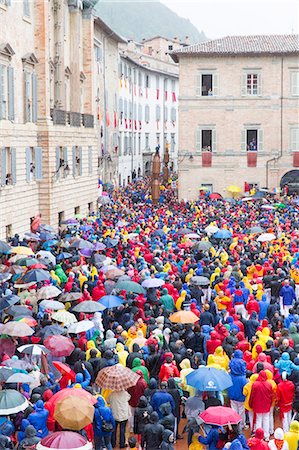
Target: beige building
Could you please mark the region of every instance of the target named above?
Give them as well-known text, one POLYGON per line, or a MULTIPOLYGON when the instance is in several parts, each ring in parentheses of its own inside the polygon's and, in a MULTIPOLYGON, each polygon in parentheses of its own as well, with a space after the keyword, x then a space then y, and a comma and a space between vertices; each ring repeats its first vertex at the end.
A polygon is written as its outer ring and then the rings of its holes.
POLYGON ((232 36, 203 43, 176 50, 171 54, 174 61, 179 63, 179 154, 178 158, 179 170, 179 198, 198 199, 200 187, 205 186, 210 190, 227 196, 227 187, 232 184, 237 184, 243 191, 245 184, 271 188, 283 186, 287 181, 290 189, 299 189, 299 138, 299 35, 277 35, 273 36, 232 36))
MULTIPOLYGON (((16 3, 9 0, 0 0, 0 173, 1 177, 0 196, 0 240, 14 233, 22 233, 29 230, 31 221, 37 214, 41 214, 43 223, 48 223, 56 228, 61 220, 95 210, 98 191, 98 171, 101 167, 101 146, 106 144, 101 137, 99 103, 104 97, 103 85, 94 78, 95 70, 101 50, 97 50, 96 43, 102 43, 106 48, 107 58, 115 64, 107 74, 107 90, 115 92, 117 88, 117 43, 119 38, 99 20, 95 22, 92 10, 95 0, 52 0, 48 1, 24 0, 16 3)), ((109 94, 107 111, 113 119, 112 94, 109 94)), ((107 131, 107 151, 112 140, 112 134, 107 131)), ((101 116, 106 116, 102 105, 101 116)))

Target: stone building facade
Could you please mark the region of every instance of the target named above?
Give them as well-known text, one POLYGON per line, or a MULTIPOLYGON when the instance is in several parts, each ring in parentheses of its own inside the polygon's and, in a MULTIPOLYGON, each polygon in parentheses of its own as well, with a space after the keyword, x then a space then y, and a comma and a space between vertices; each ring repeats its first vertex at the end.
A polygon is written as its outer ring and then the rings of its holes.
POLYGON ((243 188, 245 183, 255 186, 272 188, 279 187, 287 173, 292 171, 299 186, 299 141, 299 40, 297 35, 278 35, 276 36, 233 36, 187 47, 173 52, 172 57, 179 64, 180 78, 179 119, 179 197, 189 199, 198 198, 200 187, 204 186, 210 190, 228 196, 226 188, 233 183, 243 188))

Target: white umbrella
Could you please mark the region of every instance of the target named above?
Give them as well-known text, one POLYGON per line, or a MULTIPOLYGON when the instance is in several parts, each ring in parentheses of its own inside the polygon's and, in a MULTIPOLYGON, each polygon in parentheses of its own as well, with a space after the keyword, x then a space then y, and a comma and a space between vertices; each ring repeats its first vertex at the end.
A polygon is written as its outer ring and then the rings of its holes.
POLYGON ((192 239, 200 239, 200 236, 196 233, 188 233, 190 234, 186 234, 185 237, 192 239))
POLYGON ((49 351, 44 345, 36 344, 28 344, 18 347, 18 351, 21 353, 23 353, 34 356, 39 356, 43 353, 49 353, 49 351))
POLYGON ((277 238, 276 237, 273 233, 265 233, 261 234, 258 238, 257 241, 262 242, 269 242, 277 238))
POLYGON ((43 259, 47 259, 54 265, 56 265, 56 259, 55 257, 51 252, 43 250, 41 250, 35 255, 40 255, 43 259))
POLYGON ((71 324, 68 329, 68 333, 75 334, 76 334, 87 331, 94 327, 94 321, 84 320, 79 322, 71 324))
POLYGON ((57 310, 64 309, 65 307, 63 303, 55 300, 43 300, 40 304, 43 308, 48 309, 57 310))
POLYGON ((272 210, 276 209, 275 208, 274 206, 268 205, 263 205, 262 204, 261 209, 272 210))
POLYGON ((113 265, 109 264, 110 265, 104 265, 104 268, 103 266, 101 270, 104 274, 105 273, 110 270, 116 269, 117 267, 113 265))
POLYGON ((209 225, 203 230, 207 233, 212 234, 216 233, 219 229, 217 226, 211 225, 209 225))
POLYGON ((36 381, 34 378, 27 374, 23 373, 15 373, 9 377, 6 381, 6 383, 28 383, 28 384, 32 383, 36 381))
POLYGON ((56 287, 57 286, 51 285, 46 285, 39 289, 38 292, 37 296, 38 300, 45 299, 50 299, 58 296, 61 294, 61 290, 56 287))
POLYGON ((156 288, 160 287, 165 284, 165 281, 163 279, 155 278, 148 278, 142 282, 142 287, 147 288, 156 288))
POLYGON ((255 200, 255 198, 251 197, 245 197, 241 199, 242 202, 255 200))
POLYGON ((60 310, 62 311, 58 311, 52 314, 52 319, 58 322, 62 323, 66 325, 78 322, 75 316, 75 315, 65 310, 60 310))

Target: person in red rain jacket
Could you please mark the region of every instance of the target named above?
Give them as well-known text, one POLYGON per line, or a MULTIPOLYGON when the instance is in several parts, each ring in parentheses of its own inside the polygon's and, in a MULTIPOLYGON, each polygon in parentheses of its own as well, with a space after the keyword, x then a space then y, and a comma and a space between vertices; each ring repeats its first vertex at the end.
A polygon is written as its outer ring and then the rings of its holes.
POLYGON ((241 332, 238 332, 236 336, 239 342, 237 344, 235 348, 236 350, 238 349, 245 353, 245 351, 250 351, 250 345, 248 341, 246 340, 245 339, 244 333, 240 331, 241 332))
POLYGON ((254 413, 255 421, 257 428, 262 428, 264 431, 266 440, 270 438, 270 410, 272 405, 274 394, 273 387, 269 382, 265 371, 264 370, 259 373, 257 380, 253 383, 252 387, 249 401, 249 405, 252 409, 254 413))
POLYGON ((252 371, 253 367, 254 366, 256 361, 253 358, 251 352, 246 350, 244 353, 243 358, 246 363, 246 369, 250 371, 252 371))
POLYGON ((258 314, 259 314, 260 308, 258 301, 253 298, 255 297, 251 294, 250 296, 249 294, 249 300, 246 306, 246 309, 249 315, 251 316, 252 312, 254 311, 258 314))
POLYGON ((219 323, 215 326, 215 330, 218 334, 221 341, 222 341, 229 335, 229 331, 227 329, 223 324, 219 323))
POLYGON ((106 295, 106 293, 103 284, 100 280, 98 280, 97 285, 93 288, 92 293, 92 298, 94 301, 98 301, 101 298, 106 295))
POLYGON ((270 448, 268 444, 264 440, 264 432, 262 428, 258 428, 255 432, 255 436, 250 438, 249 439, 247 443, 250 449, 251 450, 270 450, 270 448))
POLYGON ((289 431, 291 420, 292 422, 292 405, 294 396, 295 388, 293 382, 287 380, 287 373, 283 372, 281 376, 282 380, 277 387, 277 404, 280 409, 280 418, 282 422, 282 428, 285 433, 289 431))
POLYGON ((216 348, 222 345, 222 343, 217 332, 215 331, 211 331, 210 335, 210 339, 207 341, 206 346, 208 354, 212 354, 215 352, 216 348))
POLYGON ((159 373, 159 377, 160 381, 166 381, 170 378, 180 377, 180 373, 178 368, 176 365, 175 360, 174 362, 172 353, 166 353, 165 356, 166 356, 166 360, 164 364, 162 365, 159 373))
POLYGON ((73 288, 74 277, 70 275, 68 278, 68 280, 64 287, 64 291, 68 293, 71 292, 72 286, 73 288))

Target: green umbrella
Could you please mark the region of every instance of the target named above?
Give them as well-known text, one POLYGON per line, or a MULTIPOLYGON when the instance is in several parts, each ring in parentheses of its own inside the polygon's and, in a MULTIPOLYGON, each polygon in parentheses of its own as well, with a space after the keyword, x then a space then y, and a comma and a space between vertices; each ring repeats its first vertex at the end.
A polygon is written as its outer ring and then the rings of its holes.
POLYGON ((5 416, 18 413, 18 412, 23 411, 28 407, 28 403, 26 399, 22 394, 15 390, 10 389, 8 390, 4 390, 0 392, 0 416, 5 416))
POLYGON ((287 206, 285 204, 281 203, 276 203, 274 206, 279 209, 283 209, 287 206))
POLYGON ((120 281, 116 284, 115 289, 122 291, 120 290, 124 290, 127 292, 133 292, 139 294, 144 294, 145 292, 144 288, 139 284, 135 282, 131 281, 120 281))

